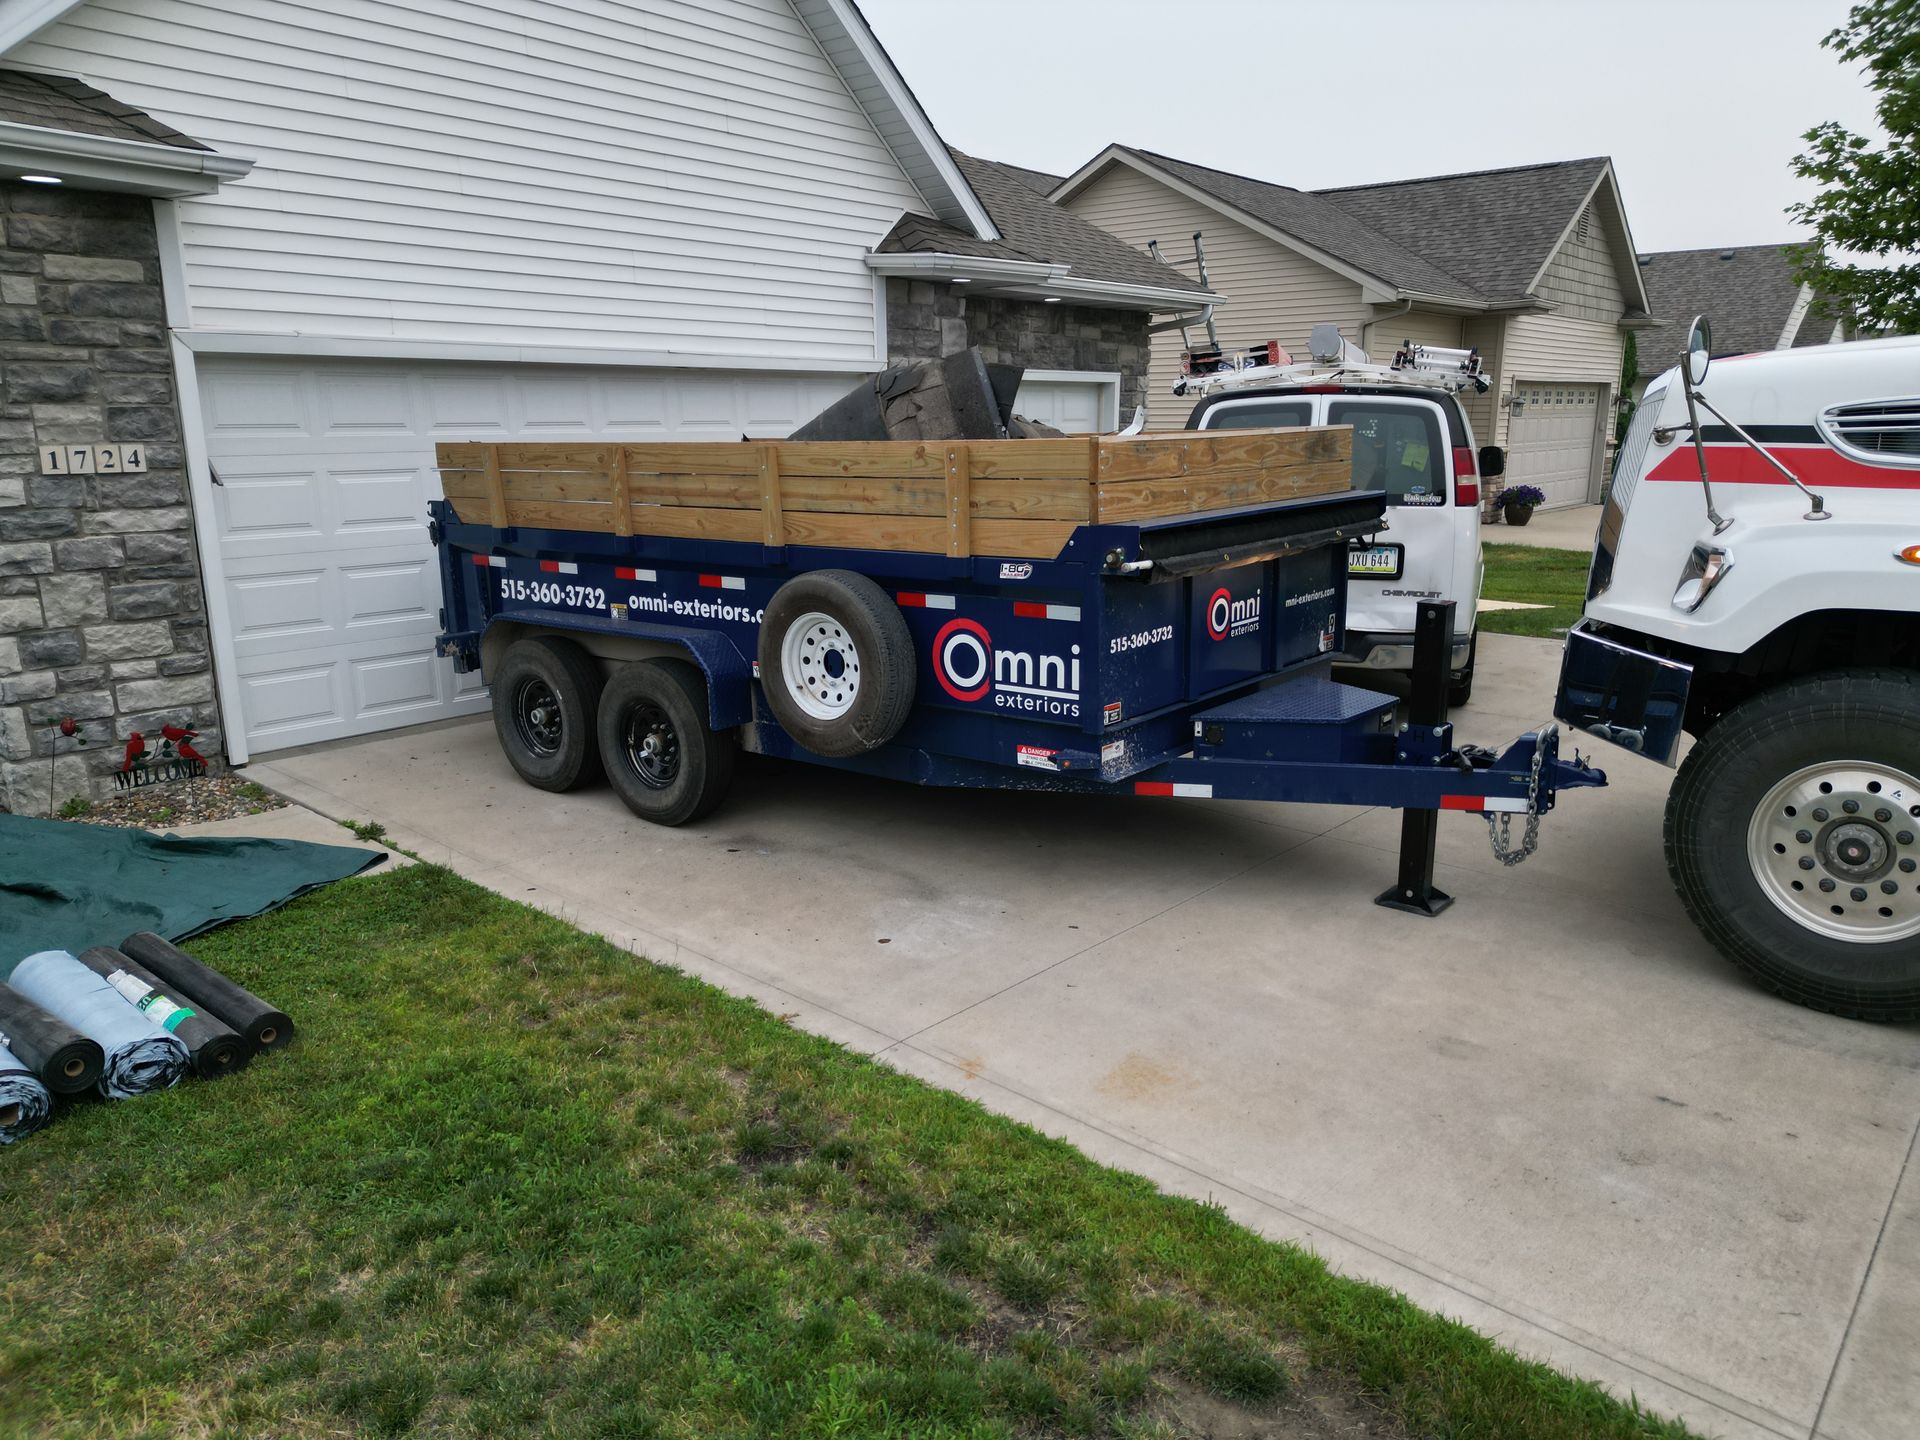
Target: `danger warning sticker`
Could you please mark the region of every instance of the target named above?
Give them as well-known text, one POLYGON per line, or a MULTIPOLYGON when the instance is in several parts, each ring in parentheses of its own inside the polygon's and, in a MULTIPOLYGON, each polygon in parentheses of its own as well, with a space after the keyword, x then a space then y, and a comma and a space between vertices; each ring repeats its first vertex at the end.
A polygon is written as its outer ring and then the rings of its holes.
POLYGON ((1016 755, 1017 763, 1022 766, 1053 771, 1059 770, 1060 766, 1054 759, 1058 750, 1028 745, 1018 745, 1016 755))

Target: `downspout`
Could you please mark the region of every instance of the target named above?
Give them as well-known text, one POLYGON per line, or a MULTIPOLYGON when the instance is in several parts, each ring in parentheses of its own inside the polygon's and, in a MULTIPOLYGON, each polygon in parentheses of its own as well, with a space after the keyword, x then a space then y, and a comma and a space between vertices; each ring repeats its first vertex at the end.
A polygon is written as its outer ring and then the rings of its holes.
POLYGON ((1389 314, 1369 319, 1361 328, 1360 348, 1371 358, 1373 353, 1369 344, 1373 328, 1380 320, 1398 318, 1409 314, 1415 303, 1411 296, 1403 301, 1400 309, 1389 314))

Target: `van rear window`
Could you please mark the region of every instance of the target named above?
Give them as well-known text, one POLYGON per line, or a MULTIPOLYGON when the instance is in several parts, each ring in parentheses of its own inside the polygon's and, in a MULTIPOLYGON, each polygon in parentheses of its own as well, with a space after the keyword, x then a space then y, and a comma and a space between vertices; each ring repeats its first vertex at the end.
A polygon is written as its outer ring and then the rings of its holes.
POLYGON ((1278 428, 1304 426, 1310 423, 1311 401, 1276 401, 1266 402, 1232 403, 1214 407, 1205 416, 1206 429, 1261 428, 1278 428))
POLYGON ((1447 502, 1443 441, 1437 414, 1429 405, 1389 404, 1357 399, 1333 401, 1329 406, 1328 423, 1353 425, 1354 487, 1364 490, 1385 490, 1393 503, 1442 505, 1447 502))

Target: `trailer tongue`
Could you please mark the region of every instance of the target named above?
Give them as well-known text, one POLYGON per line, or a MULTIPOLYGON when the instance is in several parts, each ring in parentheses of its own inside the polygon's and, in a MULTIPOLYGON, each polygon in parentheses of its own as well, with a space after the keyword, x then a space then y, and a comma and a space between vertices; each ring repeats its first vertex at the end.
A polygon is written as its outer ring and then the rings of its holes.
POLYGON ((1445 716, 1446 628, 1439 628, 1412 704, 1333 682, 1330 667, 1343 642, 1348 545, 1383 528, 1383 495, 1349 490, 1350 431, 1331 429, 970 442, 747 442, 735 445, 441 446, 446 499, 432 508, 446 610, 440 652, 489 678, 503 749, 530 784, 564 790, 603 766, 622 798, 642 817, 673 825, 700 817, 723 797, 736 748, 933 786, 1395 806, 1409 811, 1399 882, 1381 901, 1431 915, 1447 902, 1431 885, 1433 820, 1444 809, 1488 816, 1497 831, 1520 815, 1526 838, 1506 852, 1522 859, 1560 788, 1604 784, 1599 771, 1559 757, 1552 728, 1521 737, 1499 755, 1456 744, 1445 716))

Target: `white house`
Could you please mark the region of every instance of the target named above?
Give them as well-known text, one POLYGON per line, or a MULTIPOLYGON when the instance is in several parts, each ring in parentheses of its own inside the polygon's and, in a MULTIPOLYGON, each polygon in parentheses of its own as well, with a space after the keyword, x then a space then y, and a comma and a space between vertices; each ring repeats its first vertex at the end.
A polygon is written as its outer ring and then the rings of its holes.
MULTIPOLYGON (((1039 255, 1008 240, 850 0, 15 0, 0 9, 0 68, 53 78, 178 139, 74 137, 59 118, 0 124, 0 182, 31 165, 79 187, 150 195, 216 692, 228 758, 482 709, 476 682, 432 657, 439 589, 424 523, 436 439, 784 435, 888 358, 966 343, 965 303, 933 305, 934 290, 957 277, 1004 304, 1032 303, 1037 327, 1122 316, 1142 341, 1150 313, 1192 307, 1200 287, 1165 267, 1102 274, 1093 243, 1071 256, 1039 255), (914 343, 889 344, 889 300, 915 317, 914 343), (926 217, 922 229, 875 256, 903 215, 926 217), (160 184, 142 166, 172 164, 160 184)), ((1031 376, 1026 409, 1111 424, 1122 368, 1062 341, 1049 372, 1031 376)))

